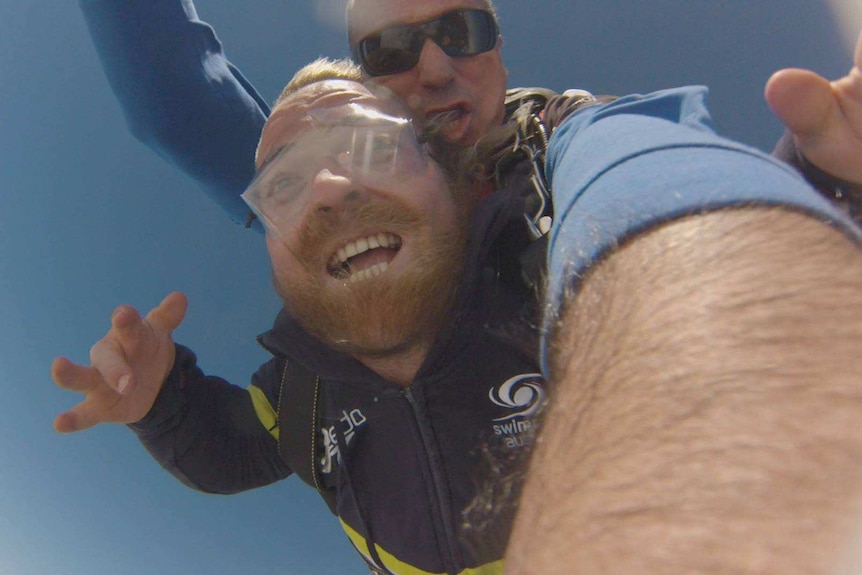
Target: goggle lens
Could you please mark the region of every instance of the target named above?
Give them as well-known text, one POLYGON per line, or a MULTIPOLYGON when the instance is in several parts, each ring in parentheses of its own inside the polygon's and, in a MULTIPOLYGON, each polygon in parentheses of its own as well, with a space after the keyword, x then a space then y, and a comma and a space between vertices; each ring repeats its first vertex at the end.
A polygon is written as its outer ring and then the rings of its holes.
POLYGON ((390 187, 403 184, 404 180, 422 173, 427 157, 425 149, 418 141, 411 122, 403 118, 393 117, 360 105, 350 104, 339 108, 311 112, 305 119, 311 121, 311 128, 301 132, 264 164, 242 196, 246 202, 269 230, 279 235, 296 224, 312 198, 315 179, 323 170, 351 179, 354 184, 370 187, 390 187))

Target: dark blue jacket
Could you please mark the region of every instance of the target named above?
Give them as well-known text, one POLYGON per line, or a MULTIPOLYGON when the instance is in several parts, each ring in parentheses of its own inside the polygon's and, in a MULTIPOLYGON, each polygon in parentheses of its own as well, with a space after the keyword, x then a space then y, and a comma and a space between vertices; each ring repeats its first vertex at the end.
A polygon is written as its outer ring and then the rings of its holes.
POLYGON ((337 353, 309 335, 284 311, 260 341, 274 356, 258 370, 248 391, 206 375, 196 366, 194 353, 180 346, 174 368, 153 408, 144 420, 132 426, 150 452, 166 469, 190 486, 207 492, 230 493, 261 486, 286 477, 291 471, 279 455, 278 441, 311 441, 311 436, 285 437, 275 427, 278 403, 291 383, 284 370, 290 362, 299 362, 319 377, 322 391, 322 423, 316 435, 319 469, 325 488, 335 489, 337 515, 355 547, 374 565, 396 574, 441 573, 499 574, 512 516, 512 506, 465 515, 487 485, 501 485, 501 476, 513 471, 532 435, 531 415, 545 397, 536 354, 535 295, 520 282, 499 273, 498 261, 511 255, 496 239, 507 236, 510 225, 521 225, 520 200, 502 192, 487 197, 476 210, 459 306, 412 383, 405 389, 387 381, 349 356, 337 353))

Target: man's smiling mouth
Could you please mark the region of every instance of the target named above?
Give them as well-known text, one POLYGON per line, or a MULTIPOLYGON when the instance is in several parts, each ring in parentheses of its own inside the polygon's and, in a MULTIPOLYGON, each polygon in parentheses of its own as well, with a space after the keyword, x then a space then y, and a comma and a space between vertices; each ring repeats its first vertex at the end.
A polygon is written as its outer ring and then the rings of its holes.
POLYGON ((388 269, 390 263, 401 248, 402 242, 400 237, 391 233, 376 233, 350 242, 337 250, 331 257, 327 266, 328 273, 336 279, 354 282, 375 277, 388 269))

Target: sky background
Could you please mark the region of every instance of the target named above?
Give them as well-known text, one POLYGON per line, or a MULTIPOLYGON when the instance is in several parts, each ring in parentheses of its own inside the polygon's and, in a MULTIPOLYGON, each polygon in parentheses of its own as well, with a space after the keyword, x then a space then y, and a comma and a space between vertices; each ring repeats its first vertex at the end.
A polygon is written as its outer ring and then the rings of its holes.
MULTIPOLYGON (((58 354, 86 363, 90 346, 106 332, 113 307, 127 302, 146 312, 171 290, 184 290, 190 300, 189 313, 175 338, 196 350, 203 368, 243 386, 266 356, 253 337, 268 328, 279 306, 271 288, 262 237, 231 223, 191 180, 130 137, 98 61, 76 1, 68 0, 0 0, 0 192, 4 201, 0 219, 0 575, 206 574, 363 575, 367 572, 317 495, 293 478, 267 488, 229 497, 202 495, 183 486, 154 463, 129 431, 114 425, 66 436, 52 432, 52 418, 78 400, 76 395, 59 390, 50 380, 49 365, 58 354)), ((771 72, 785 66, 808 67, 834 79, 850 68, 849 35, 862 27, 858 0, 836 25, 834 9, 816 0, 498 0, 510 86, 582 87, 598 94, 640 93, 682 84, 707 84, 717 131, 768 150, 782 132, 763 102, 762 87, 771 72)), ((318 55, 346 57, 341 0, 198 0, 199 18, 213 25, 229 57, 270 101, 294 71, 318 55)))

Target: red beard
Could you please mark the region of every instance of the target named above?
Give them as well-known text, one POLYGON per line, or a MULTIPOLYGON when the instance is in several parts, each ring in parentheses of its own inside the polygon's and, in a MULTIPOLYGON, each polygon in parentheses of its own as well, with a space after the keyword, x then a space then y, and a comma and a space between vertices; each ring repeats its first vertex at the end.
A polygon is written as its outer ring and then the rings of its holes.
POLYGON ((457 223, 453 232, 435 232, 427 218, 397 201, 390 200, 383 204, 367 204, 355 212, 318 213, 309 220, 301 236, 305 239, 294 255, 308 272, 299 277, 275 277, 276 289, 288 310, 307 331, 339 351, 358 356, 381 357, 401 352, 420 342, 430 342, 449 319, 456 299, 458 281, 461 276, 467 233, 466 217, 457 223), (398 234, 409 231, 414 239, 411 261, 408 268, 393 275, 385 272, 378 276, 353 283, 346 281, 335 289, 320 280, 319 271, 324 268, 330 255, 322 246, 331 245, 326 239, 348 226, 358 229, 377 230, 398 234))

